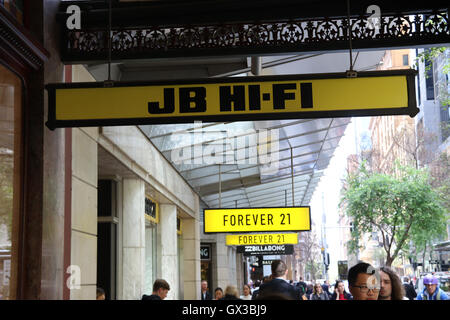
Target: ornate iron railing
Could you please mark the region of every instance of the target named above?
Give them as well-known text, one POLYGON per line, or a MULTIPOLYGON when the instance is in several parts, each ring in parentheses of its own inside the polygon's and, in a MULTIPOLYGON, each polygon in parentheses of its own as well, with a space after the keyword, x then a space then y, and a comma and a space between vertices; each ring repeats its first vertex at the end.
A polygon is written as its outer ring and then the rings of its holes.
MULTIPOLYGON (((211 25, 191 25, 171 27, 125 28, 112 30, 112 60, 172 57, 212 56, 236 54, 261 54, 316 51, 343 50, 349 48, 348 27, 348 19, 344 18, 329 18, 270 23, 221 24, 211 25)), ((374 28, 368 16, 353 17, 350 19, 353 48, 381 48, 446 43, 450 42, 449 18, 447 11, 436 11, 431 13, 410 15, 402 14, 380 17, 378 28, 374 28)), ((108 50, 107 32, 106 28, 101 30, 67 30, 63 42, 63 61, 67 62, 106 59, 108 50)))

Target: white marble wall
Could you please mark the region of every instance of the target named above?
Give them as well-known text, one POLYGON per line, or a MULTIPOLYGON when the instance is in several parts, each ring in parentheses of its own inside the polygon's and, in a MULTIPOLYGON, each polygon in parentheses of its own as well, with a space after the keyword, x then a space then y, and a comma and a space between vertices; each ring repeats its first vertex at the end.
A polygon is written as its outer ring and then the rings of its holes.
POLYGON ((198 221, 195 219, 182 219, 182 225, 183 255, 184 261, 182 273, 183 273, 184 293, 184 300, 200 300, 201 269, 200 264, 200 230, 198 221))
POLYGON ((139 179, 123 179, 123 222, 123 235, 122 268, 123 272, 122 285, 122 299, 127 300, 137 300, 141 299, 144 289, 144 285, 145 247, 145 219, 144 215, 145 209, 145 186, 143 181, 139 179))
POLYGON ((98 141, 104 148, 112 154, 127 167, 150 185, 159 193, 163 194, 165 198, 188 214, 193 217, 197 217, 199 211, 198 196, 181 176, 169 163, 142 132, 135 126, 118 126, 114 127, 103 127, 101 139, 98 141))
POLYGON ((230 259, 231 255, 230 252, 231 248, 225 245, 225 235, 219 234, 217 235, 216 250, 216 261, 213 261, 214 270, 216 273, 217 285, 225 290, 228 285, 237 285, 237 281, 235 275, 235 263, 230 259))
POLYGON ((72 189, 71 222, 71 264, 80 267, 81 285, 80 289, 71 289, 70 296, 70 300, 96 300, 97 266, 97 169, 97 150, 98 128, 74 128, 72 131, 72 189))
POLYGON ((157 277, 165 280, 169 283, 171 290, 170 290, 166 299, 171 300, 178 299, 179 286, 178 271, 177 244, 177 210, 175 205, 161 204, 160 207, 160 211, 158 229, 158 258, 157 277))
POLYGON ((236 250, 232 247, 226 245, 226 234, 207 234, 203 233, 203 223, 199 223, 201 242, 204 243, 209 243, 213 244, 213 248, 212 263, 213 271, 212 277, 213 285, 210 284, 210 289, 214 290, 216 286, 220 287, 225 290, 228 285, 236 285, 239 290, 243 281, 243 272, 242 268, 237 268, 241 260, 242 255, 237 255, 236 250))

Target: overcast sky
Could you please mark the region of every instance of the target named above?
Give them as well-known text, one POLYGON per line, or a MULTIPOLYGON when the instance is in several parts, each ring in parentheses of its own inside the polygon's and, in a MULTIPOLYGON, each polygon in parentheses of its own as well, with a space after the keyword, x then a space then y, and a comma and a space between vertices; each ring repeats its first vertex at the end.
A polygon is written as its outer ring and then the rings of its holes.
POLYGON ((344 260, 344 249, 341 245, 339 235, 339 229, 335 228, 338 224, 338 206, 340 199, 340 192, 342 184, 342 180, 345 179, 346 174, 347 156, 357 153, 356 145, 360 143, 362 135, 368 134, 368 128, 371 117, 360 117, 358 118, 352 118, 352 122, 347 127, 344 135, 341 139, 329 164, 316 189, 310 204, 311 208, 311 218, 313 222, 318 239, 321 239, 322 217, 324 211, 326 215, 326 239, 330 256, 330 264, 329 271, 330 281, 334 281, 337 277, 338 273, 337 266, 337 260, 344 260), (322 202, 322 193, 324 200, 322 202))

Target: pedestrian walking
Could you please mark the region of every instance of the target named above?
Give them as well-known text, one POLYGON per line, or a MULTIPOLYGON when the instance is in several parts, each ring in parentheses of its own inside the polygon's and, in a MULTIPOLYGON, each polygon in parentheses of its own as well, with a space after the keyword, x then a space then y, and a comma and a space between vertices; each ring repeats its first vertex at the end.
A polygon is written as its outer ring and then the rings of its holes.
POLYGON ((378 279, 372 277, 376 276, 374 267, 367 263, 361 262, 349 269, 348 276, 349 288, 354 300, 377 300, 379 295, 380 287, 380 283, 377 283, 378 279))
POLYGON ((270 281, 270 277, 268 276, 264 276, 261 284, 259 284, 257 288, 253 291, 252 296, 252 300, 256 300, 258 296, 260 287, 263 283, 266 283, 270 281))
POLYGON ((334 287, 334 291, 330 298, 330 300, 353 300, 352 295, 345 291, 345 286, 343 281, 339 280, 337 280, 334 287))
POLYGON ((98 287, 97 286, 96 295, 96 300, 106 300, 106 296, 105 292, 102 288, 98 287))
POLYGON ((302 295, 306 293, 307 285, 303 280, 302 276, 301 278, 300 276, 300 280, 297 284, 298 289, 299 288, 302 295))
POLYGON ((403 279, 403 286, 405 290, 406 297, 410 300, 414 300, 417 296, 417 294, 414 288, 414 286, 411 282, 409 278, 406 275, 403 279))
POLYGON ((323 289, 320 283, 316 283, 313 288, 313 293, 310 295, 309 300, 329 300, 329 297, 327 293, 323 291, 323 289))
POLYGON ((409 300, 405 296, 405 291, 400 279, 396 273, 392 269, 388 267, 381 267, 380 270, 380 290, 378 300, 409 300))
POLYGON ((323 284, 322 285, 322 290, 329 296, 331 296, 330 291, 329 292, 330 286, 328 280, 325 280, 323 284))
POLYGON ((230 286, 227 286, 224 293, 224 297, 219 300, 240 300, 237 287, 232 285, 228 285, 230 286))
POLYGON ((245 300, 252 300, 252 296, 250 286, 247 284, 246 283, 243 287, 243 295, 240 296, 240 299, 245 300))
POLYGON ((149 296, 144 294, 142 298, 142 300, 164 300, 167 296, 168 292, 170 289, 170 287, 166 280, 160 279, 156 279, 153 285, 153 290, 152 295, 149 296))
POLYGON ((423 284, 425 287, 422 292, 418 295, 416 300, 449 300, 449 298, 445 292, 441 289, 439 287, 439 282, 438 278, 430 274, 429 274, 423 278, 423 284))
POLYGON ((308 298, 313 292, 313 286, 312 284, 308 284, 307 286, 306 293, 305 293, 308 298))
POLYGON ((266 283, 262 284, 259 290, 259 294, 258 299, 262 300, 267 298, 275 294, 280 295, 284 295, 288 299, 301 300, 300 290, 287 282, 286 278, 288 271, 286 264, 281 260, 274 260, 271 265, 272 276, 272 280, 266 283))
POLYGON ((208 290, 208 282, 205 280, 204 279, 201 283, 201 300, 212 300, 212 297, 209 291, 208 290))
POLYGON ((214 292, 214 299, 212 300, 220 300, 223 296, 223 291, 221 287, 217 287, 214 292))

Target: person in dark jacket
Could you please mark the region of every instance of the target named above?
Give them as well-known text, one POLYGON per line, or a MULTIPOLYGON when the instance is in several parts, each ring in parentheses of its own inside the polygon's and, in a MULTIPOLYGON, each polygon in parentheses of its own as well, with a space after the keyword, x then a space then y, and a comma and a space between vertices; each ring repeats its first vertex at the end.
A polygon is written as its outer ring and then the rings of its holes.
POLYGON ((169 285, 165 280, 161 279, 156 279, 153 285, 153 290, 152 295, 149 296, 144 294, 142 298, 142 300, 164 300, 167 296, 168 291, 170 290, 170 286, 169 285))
POLYGON ((270 277, 268 276, 264 276, 262 281, 263 282, 259 284, 257 288, 253 291, 252 296, 252 300, 256 300, 258 296, 259 292, 259 290, 262 284, 265 283, 269 282, 270 281, 270 277))
POLYGON ((217 287, 214 292, 214 299, 212 300, 221 300, 219 299, 223 298, 223 291, 221 287, 217 287))
POLYGON ((97 286, 96 296, 96 300, 106 300, 106 296, 105 292, 102 288, 98 287, 97 286))
POLYGON ((312 293, 313 295, 313 291, 314 289, 312 284, 308 284, 307 287, 306 292, 306 296, 309 297, 312 293))
POLYGON ((417 294, 414 288, 414 286, 410 281, 408 277, 404 277, 403 280, 403 284, 405 291, 406 297, 410 300, 414 300, 417 296, 417 294))
POLYGON ((352 295, 345 291, 345 286, 342 280, 337 280, 335 286, 334 293, 331 295, 330 300, 351 300, 353 299, 352 295))
POLYGON ((212 296, 211 294, 208 290, 208 282, 205 280, 204 279, 201 283, 201 300, 212 300, 212 296))
POLYGON ((329 297, 327 293, 323 291, 323 289, 320 283, 316 283, 313 288, 313 293, 310 295, 309 300, 329 300, 329 297))
POLYGON ((262 300, 267 299, 274 294, 284 295, 288 299, 301 300, 300 290, 287 282, 286 278, 288 270, 285 263, 281 260, 274 260, 271 265, 272 276, 272 280, 268 282, 261 285, 258 296, 258 300, 262 300))
POLYGON ((305 294, 307 289, 307 284, 304 282, 302 277, 300 277, 300 281, 297 283, 297 287, 300 289, 301 295, 305 294))
POLYGON ((237 287, 232 285, 228 285, 230 286, 227 286, 224 293, 224 297, 219 300, 241 300, 239 297, 239 293, 237 287))
POLYGON ((329 296, 331 295, 329 291, 330 287, 328 280, 325 280, 323 284, 322 285, 322 290, 329 296))

